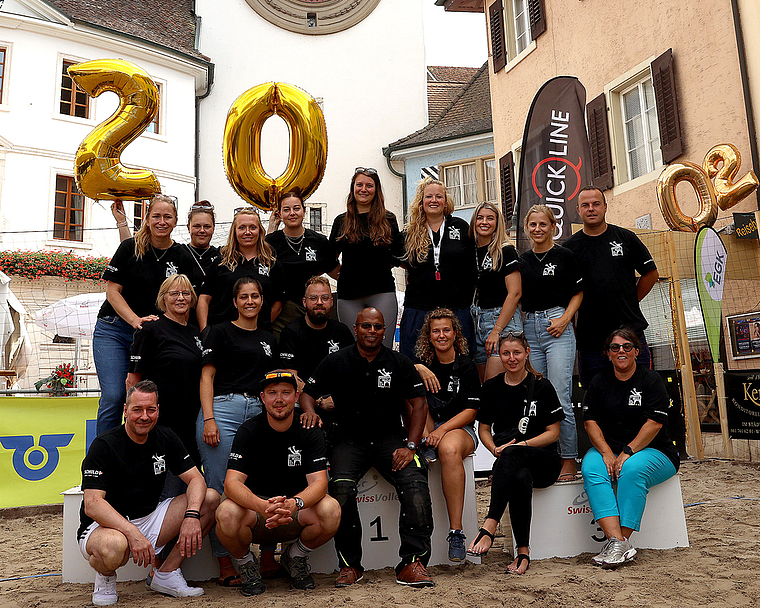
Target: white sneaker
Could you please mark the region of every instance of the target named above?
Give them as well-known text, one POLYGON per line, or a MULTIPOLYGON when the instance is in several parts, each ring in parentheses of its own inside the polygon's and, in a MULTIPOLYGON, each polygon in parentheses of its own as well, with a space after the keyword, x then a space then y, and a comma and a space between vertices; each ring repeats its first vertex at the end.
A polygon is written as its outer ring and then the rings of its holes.
POLYGON ((156 571, 151 582, 150 587, 154 591, 175 597, 190 597, 199 596, 204 594, 204 589, 200 587, 190 587, 185 580, 180 568, 170 572, 164 572, 156 571))
POLYGON ((116 587, 117 578, 115 574, 111 576, 106 576, 96 572, 94 590, 92 597, 92 603, 97 606, 107 606, 117 603, 118 597, 116 587))
POLYGON ((629 562, 635 557, 637 551, 627 539, 621 540, 613 538, 606 556, 603 560, 602 565, 603 569, 612 569, 629 562))
POLYGON ((591 558, 592 563, 597 566, 601 566, 608 555, 613 543, 612 542, 613 539, 608 539, 603 546, 601 552, 597 555, 591 558))

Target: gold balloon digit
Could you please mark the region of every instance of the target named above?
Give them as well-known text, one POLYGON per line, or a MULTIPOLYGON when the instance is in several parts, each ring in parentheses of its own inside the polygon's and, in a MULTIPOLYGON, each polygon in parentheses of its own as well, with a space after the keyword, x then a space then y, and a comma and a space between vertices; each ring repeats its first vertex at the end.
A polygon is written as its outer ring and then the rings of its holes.
POLYGON ((657 198, 665 221, 672 230, 697 232, 702 226, 712 226, 717 218, 718 207, 714 190, 708 177, 701 167, 693 163, 685 162, 669 165, 660 175, 657 181, 657 198), (676 195, 676 187, 682 180, 691 184, 695 191, 700 207, 699 212, 693 217, 685 216, 680 208, 676 195))
POLYGON ((283 83, 265 83, 252 88, 241 95, 230 108, 224 130, 223 149, 226 175, 233 189, 246 201, 264 210, 269 210, 275 205, 281 193, 298 188, 304 200, 316 190, 324 174, 327 158, 327 132, 323 114, 317 102, 306 92, 294 86, 283 83), (288 124, 290 135, 290 149, 287 169, 278 178, 272 178, 266 174, 261 161, 261 133, 264 122, 275 113, 288 124))
POLYGON ((750 170, 746 175, 737 182, 733 182, 741 164, 741 156, 737 148, 733 144, 725 143, 714 146, 706 155, 703 162, 703 168, 709 179, 714 179, 714 188, 718 205, 723 211, 731 208, 754 191, 758 186, 759 182, 754 172, 750 170), (722 167, 718 166, 722 161, 722 167))
POLYGON ((115 92, 119 96, 120 105, 113 115, 93 129, 81 143, 75 157, 76 181, 81 192, 92 199, 107 199, 140 200, 148 198, 161 191, 158 180, 152 171, 128 168, 120 163, 120 156, 124 149, 141 134, 152 121, 158 111, 159 99, 156 85, 145 71, 130 62, 110 59, 100 59, 73 65, 68 68, 69 75, 81 88, 95 98, 105 91, 115 92))

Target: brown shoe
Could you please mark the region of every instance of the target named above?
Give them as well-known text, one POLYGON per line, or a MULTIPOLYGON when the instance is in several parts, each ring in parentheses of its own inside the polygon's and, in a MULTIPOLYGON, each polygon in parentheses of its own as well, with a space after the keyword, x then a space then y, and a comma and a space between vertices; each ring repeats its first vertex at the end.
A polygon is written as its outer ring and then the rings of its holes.
POLYGON ((347 587, 363 579, 363 572, 356 568, 347 566, 341 568, 339 575, 336 579, 334 585, 339 588, 347 587))
POLYGON ((429 575, 424 565, 418 559, 407 565, 397 574, 397 583, 417 587, 431 587, 436 585, 429 575))

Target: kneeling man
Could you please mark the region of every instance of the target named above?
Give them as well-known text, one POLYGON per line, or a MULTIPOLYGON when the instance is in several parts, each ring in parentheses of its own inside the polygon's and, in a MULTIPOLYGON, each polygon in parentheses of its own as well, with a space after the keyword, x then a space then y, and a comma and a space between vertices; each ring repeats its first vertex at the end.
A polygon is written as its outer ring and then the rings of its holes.
POLYGON ((295 374, 284 369, 267 373, 261 383, 261 398, 266 412, 243 423, 236 434, 230 454, 224 488, 227 498, 217 510, 216 535, 240 566, 243 595, 249 596, 262 594, 265 589, 257 559, 250 549, 250 543, 271 544, 296 540, 282 552, 281 563, 290 575, 291 587, 299 589, 314 589, 316 584, 309 572, 307 554, 331 539, 337 531, 340 521, 340 508, 336 500, 327 495, 327 460, 323 432, 318 428, 304 429, 299 422, 301 411, 294 408, 299 395, 295 374))
POLYGON ((93 441, 82 464, 84 498, 80 512, 81 523, 77 536, 81 552, 97 572, 92 600, 95 605, 102 606, 117 603, 116 569, 126 564, 130 556, 137 565, 157 567, 156 556, 164 546, 178 536, 178 540, 160 567, 152 573, 150 586, 153 590, 176 597, 197 596, 204 594, 202 587, 188 587, 180 569, 182 561, 196 553, 214 521, 213 514, 219 503, 219 494, 206 486, 204 479, 176 434, 168 428, 156 426, 159 412, 157 387, 152 381, 142 380, 128 390, 124 409, 125 424, 102 434, 93 441), (186 494, 159 501, 168 469, 188 485, 186 494))

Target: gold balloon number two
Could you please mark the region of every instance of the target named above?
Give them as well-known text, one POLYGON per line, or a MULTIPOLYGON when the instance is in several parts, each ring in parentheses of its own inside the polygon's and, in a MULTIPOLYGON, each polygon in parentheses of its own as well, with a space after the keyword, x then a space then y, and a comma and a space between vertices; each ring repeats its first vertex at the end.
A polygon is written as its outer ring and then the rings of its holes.
MULTIPOLYGON (((224 132, 224 159, 226 176, 234 189, 245 201, 267 211, 276 205, 282 193, 297 189, 304 200, 315 191, 324 174, 327 157, 327 132, 322 110, 310 95, 297 87, 283 83, 265 83, 248 90, 235 101, 229 110, 224 132), (288 123, 290 135, 290 150, 287 168, 281 176, 272 178, 266 174, 261 161, 261 133, 264 122, 275 113, 288 123)), ((81 192, 93 199, 144 200, 161 191, 155 173, 147 170, 127 168, 119 161, 122 151, 140 135, 155 118, 159 105, 158 89, 148 74, 137 65, 121 60, 101 59, 70 66, 68 71, 73 80, 91 96, 96 97, 106 90, 116 93, 121 102, 113 115, 93 129, 81 143, 76 153, 75 168, 77 184, 81 192)))
POLYGON ((702 226, 712 226, 717 218, 718 208, 726 210, 734 206, 758 187, 758 179, 752 170, 737 182, 733 182, 741 164, 741 155, 735 146, 726 143, 717 145, 708 151, 701 166, 686 161, 670 165, 662 172, 657 181, 657 197, 665 221, 672 230, 698 232, 702 226), (683 181, 691 184, 696 194, 700 209, 695 216, 687 216, 682 212, 676 196, 676 186, 683 181))

